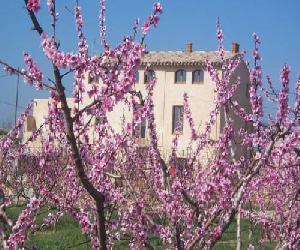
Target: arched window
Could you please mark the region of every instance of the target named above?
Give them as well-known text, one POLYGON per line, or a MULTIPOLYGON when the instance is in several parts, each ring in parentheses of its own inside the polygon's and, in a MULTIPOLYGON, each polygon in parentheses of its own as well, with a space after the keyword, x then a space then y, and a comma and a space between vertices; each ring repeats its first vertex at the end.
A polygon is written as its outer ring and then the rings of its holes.
POLYGON ((204 81, 204 71, 202 70, 195 70, 194 72, 193 70, 192 77, 192 83, 196 83, 195 84, 199 83, 203 83, 204 81))
POLYGON ((175 83, 185 83, 186 81, 186 71, 182 69, 180 69, 176 71, 175 74, 175 83))
POLYGON ((146 84, 150 82, 155 77, 155 73, 154 70, 150 69, 151 70, 145 71, 144 76, 144 84, 146 84))
POLYGON ((135 74, 135 83, 139 83, 139 71, 136 71, 135 74))

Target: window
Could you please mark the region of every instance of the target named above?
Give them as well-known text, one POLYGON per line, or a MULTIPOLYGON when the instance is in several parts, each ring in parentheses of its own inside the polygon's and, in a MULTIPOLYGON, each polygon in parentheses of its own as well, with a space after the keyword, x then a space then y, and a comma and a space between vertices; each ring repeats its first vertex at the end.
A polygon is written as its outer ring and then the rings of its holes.
POLYGON ((135 141, 139 146, 143 147, 148 145, 147 134, 147 119, 145 118, 143 118, 139 124, 138 123, 134 131, 135 141))
POLYGON ((204 71, 202 70, 195 70, 194 72, 193 70, 192 77, 192 83, 196 83, 195 84, 199 83, 203 83, 204 79, 204 71))
POLYGON ((152 70, 147 70, 149 71, 145 71, 144 76, 144 84, 146 84, 150 82, 150 81, 154 79, 155 75, 155 72, 152 70))
POLYGON ((88 82, 89 84, 94 83, 99 83, 99 76, 97 75, 93 75, 89 74, 88 78, 88 82))
POLYGON ((26 123, 27 127, 27 132, 34 132, 36 129, 36 122, 34 117, 32 116, 28 116, 27 119, 27 125, 26 123))
POLYGON ((136 71, 135 74, 135 83, 139 83, 139 71, 136 71))
POLYGON ((96 116, 95 119, 95 123, 96 127, 98 125, 104 125, 106 122, 106 120, 104 116, 96 116))
MULTIPOLYGON (((146 134, 147 120, 145 116, 136 126, 136 128, 133 132, 136 138, 140 139, 144 139, 146 138, 146 134)), ((135 104, 135 109, 137 113, 142 109, 144 109, 144 106, 140 104, 136 103, 138 104, 135 104)))
POLYGON ((172 123, 172 132, 173 134, 176 130, 177 131, 181 133, 183 132, 183 106, 173 106, 172 123))
POLYGON ((142 138, 146 138, 146 118, 144 118, 141 122, 139 132, 139 137, 142 138))
POLYGON ((176 71, 175 74, 175 83, 185 83, 186 81, 186 71, 182 69, 180 69, 176 71))

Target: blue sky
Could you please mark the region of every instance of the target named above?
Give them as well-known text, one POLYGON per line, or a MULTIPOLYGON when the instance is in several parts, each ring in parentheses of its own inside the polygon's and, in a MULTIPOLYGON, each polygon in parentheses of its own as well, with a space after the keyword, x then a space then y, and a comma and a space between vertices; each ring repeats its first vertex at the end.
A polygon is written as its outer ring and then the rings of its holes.
MULTIPOLYGON (((279 69, 286 63, 292 67, 292 87, 300 70, 300 17, 299 13, 300 1, 296 0, 250 0, 246 1, 236 0, 213 0, 209 1, 191 0, 162 0, 164 11, 158 28, 151 31, 147 39, 147 45, 150 50, 185 50, 185 44, 189 41, 193 42, 194 50, 216 50, 217 46, 215 31, 216 20, 219 16, 222 25, 225 38, 225 47, 229 50, 233 40, 241 44, 241 49, 246 50, 250 56, 253 46, 252 33, 256 32, 262 39, 261 51, 263 60, 264 74, 270 74, 279 89, 279 69)), ((5 1, 0 10, 1 37, 0 42, 0 59, 20 67, 24 67, 22 54, 24 51, 29 52, 45 71, 47 76, 52 77, 48 62, 44 57, 40 49, 40 40, 36 33, 30 30, 32 26, 24 8, 23 1, 5 1)), ((115 45, 126 34, 131 34, 132 26, 138 16, 142 22, 151 13, 153 1, 145 0, 107 0, 107 19, 108 37, 111 45, 115 45)), ((58 1, 59 20, 58 36, 61 42, 62 49, 75 52, 77 43, 73 16, 71 14, 75 1, 58 1)), ((83 9, 85 26, 84 30, 89 41, 91 53, 100 53, 99 33, 98 28, 99 0, 80 0, 83 9)), ((0 70, 0 128, 3 122, 13 121, 16 86, 16 77, 8 77, 0 70)), ((32 98, 46 98, 49 94, 45 91, 37 91, 21 82, 19 92, 19 112, 32 98)), ((49 17, 46 10, 46 0, 41 0, 42 8, 38 15, 45 30, 49 30, 49 17)), ((71 81, 67 78, 66 83, 67 89, 71 88, 71 81)), ((265 109, 271 111, 271 106, 265 109)))

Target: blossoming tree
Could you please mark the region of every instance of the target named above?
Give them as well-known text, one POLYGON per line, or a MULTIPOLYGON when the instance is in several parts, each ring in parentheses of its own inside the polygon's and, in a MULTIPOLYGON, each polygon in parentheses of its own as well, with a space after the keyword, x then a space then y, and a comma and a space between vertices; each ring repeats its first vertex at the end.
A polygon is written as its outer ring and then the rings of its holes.
POLYGON ((23 76, 25 81, 38 89, 46 88, 50 95, 49 111, 41 128, 34 131, 28 141, 16 145, 13 140, 19 133, 33 105, 29 104, 14 128, 0 143, 1 155, 1 187, 5 188, 7 178, 12 174, 14 161, 23 157, 22 171, 26 177, 26 185, 32 190, 34 195, 15 223, 5 243, 6 250, 24 247, 29 230, 33 228, 37 211, 44 206, 55 206, 58 212, 45 217, 45 225, 56 221, 65 213, 78 220, 82 232, 88 234, 94 249, 111 249, 118 240, 128 239, 131 249, 147 248, 153 250, 152 239, 160 239, 164 245, 177 249, 212 248, 233 221, 237 213, 265 227, 263 238, 277 241, 280 249, 296 249, 300 242, 299 219, 300 214, 299 193, 300 136, 299 132, 300 118, 300 78, 297 83, 295 105, 290 107, 289 96, 289 66, 284 66, 281 73, 282 88, 278 93, 274 91, 271 80, 267 78, 268 88, 263 87, 262 70, 259 64, 259 37, 254 35, 254 68, 250 69, 251 83, 249 91, 252 112, 247 113, 235 98, 235 92, 240 83, 238 77, 234 84, 230 84, 230 78, 243 58, 241 54, 229 60, 224 58, 223 35, 219 23, 217 27, 217 36, 219 43, 219 55, 222 61, 222 74, 207 60, 206 69, 216 86, 215 107, 212 109, 202 132, 196 133, 187 95, 183 95, 184 113, 191 129, 191 154, 182 163, 176 154, 178 135, 174 136, 170 159, 164 159, 159 151, 152 97, 156 81, 155 77, 148 82, 146 97, 134 91, 135 73, 140 66, 146 36, 151 28, 157 26, 163 7, 158 3, 154 4, 153 12, 142 26, 142 41, 134 41, 139 27, 139 21, 134 24, 133 35, 125 37, 115 48, 111 48, 106 38, 105 13, 105 0, 100 0, 100 30, 103 52, 100 56, 89 56, 88 44, 84 35, 81 9, 77 3, 74 10, 78 40, 78 52, 63 52, 59 48, 55 32, 58 17, 54 0, 47 0, 48 11, 52 19, 52 34, 45 32, 36 15, 40 8, 40 0, 24 0, 29 17, 41 40, 41 46, 53 69, 53 80, 47 80, 29 53, 24 53, 25 69, 19 70, 5 62, 0 61, 6 72, 23 76), (130 120, 124 119, 122 133, 116 133, 107 118, 108 113, 119 103, 126 104, 133 114, 130 120), (150 144, 149 148, 142 150, 136 142, 136 130, 145 117, 148 122, 150 144), (263 118, 263 94, 277 105, 277 113, 266 122, 263 118), (68 105, 63 80, 67 74, 74 74, 73 105, 68 105), (225 125, 216 141, 209 138, 211 130, 221 112, 225 115, 225 125), (236 130, 233 126, 232 113, 248 124, 251 129, 236 130), (214 154, 206 163, 199 161, 199 155, 209 148, 213 149, 214 154), (41 136, 45 139, 40 149, 32 151, 30 145, 41 136), (101 121, 95 128, 96 136, 92 144, 89 131, 93 129, 92 117, 101 121), (84 84, 87 75, 92 79, 100 78, 101 84, 92 81, 89 91, 84 84), (82 107, 83 94, 88 94, 92 101, 89 105, 82 107), (234 140, 237 136, 242 139, 240 145, 235 145, 234 140), (238 153, 236 147, 244 149, 238 153))

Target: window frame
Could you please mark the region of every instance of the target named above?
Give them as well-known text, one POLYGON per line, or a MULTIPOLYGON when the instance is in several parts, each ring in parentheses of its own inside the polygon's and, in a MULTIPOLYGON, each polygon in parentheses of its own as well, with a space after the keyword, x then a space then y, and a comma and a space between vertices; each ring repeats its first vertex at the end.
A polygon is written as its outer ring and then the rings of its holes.
POLYGON ((103 125, 106 124, 106 119, 104 117, 96 116, 95 117, 95 127, 99 125, 103 125))
POLYGON ((148 76, 151 76, 153 80, 154 76, 155 78, 155 71, 152 69, 147 70, 149 71, 144 71, 144 84, 148 84, 150 80, 149 81, 148 76))
POLYGON ((192 74, 192 84, 203 84, 204 82, 204 71, 201 69, 197 69, 193 71, 192 74), (203 76, 202 80, 198 81, 199 80, 195 80, 195 74, 198 72, 202 73, 202 78, 203 76))
POLYGON ((186 83, 186 79, 187 71, 184 69, 179 69, 175 71, 175 84, 184 84, 186 83), (183 80, 179 80, 178 77, 178 73, 181 73, 179 72, 183 72, 183 75, 182 76, 183 80))
POLYGON ((184 124, 184 106, 182 105, 173 105, 172 108, 172 134, 173 134, 177 131, 181 134, 183 134, 184 124), (181 129, 179 130, 178 131, 177 126, 174 122, 179 123, 175 121, 175 117, 176 115, 175 111, 178 107, 179 108, 181 120, 183 120, 180 122, 182 122, 180 126, 181 126, 181 129))
POLYGON ((26 119, 26 132, 35 132, 37 130, 36 121, 35 117, 32 115, 28 115, 26 119))
POLYGON ((146 139, 147 133, 147 121, 146 116, 145 119, 144 117, 138 126, 139 130, 138 128, 139 131, 137 132, 139 133, 138 136, 139 139, 146 139))
POLYGON ((99 83, 100 79, 99 75, 91 76, 89 73, 88 78, 88 84, 96 83, 97 85, 99 83))
POLYGON ((135 76, 135 81, 133 81, 137 84, 138 84, 140 79, 138 78, 140 78, 139 75, 140 75, 138 69, 135 73, 135 74, 134 78, 135 76))

